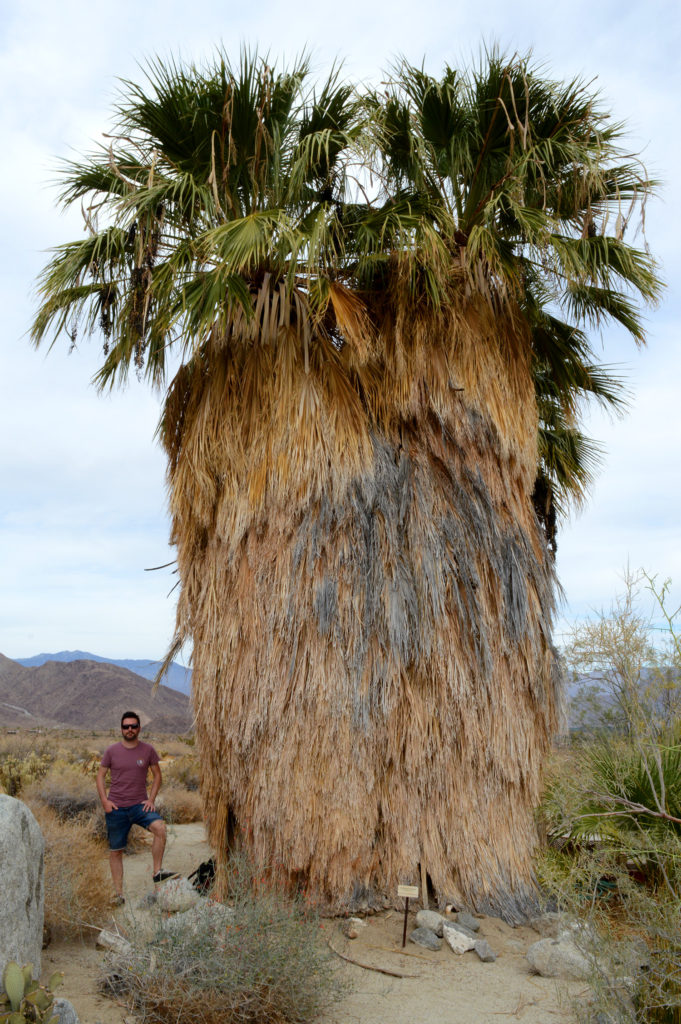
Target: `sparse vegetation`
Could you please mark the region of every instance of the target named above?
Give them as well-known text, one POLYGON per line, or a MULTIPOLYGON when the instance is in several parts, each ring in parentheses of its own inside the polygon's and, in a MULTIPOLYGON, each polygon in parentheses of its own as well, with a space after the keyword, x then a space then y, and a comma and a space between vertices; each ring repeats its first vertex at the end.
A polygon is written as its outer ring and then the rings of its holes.
POLYGON ((594 925, 592 948, 594 1003, 578 1008, 578 1020, 617 1024, 681 1024, 681 731, 678 715, 681 693, 681 651, 676 626, 681 609, 668 611, 669 581, 660 586, 647 574, 627 574, 624 595, 598 621, 576 629, 567 653, 572 665, 597 669, 599 684, 609 697, 595 737, 583 734, 572 748, 558 752, 551 767, 543 811, 551 844, 538 868, 544 885, 560 905, 594 925), (637 602, 638 588, 644 580, 668 629, 663 642, 653 643, 651 618, 640 613, 637 602))
POLYGON ((50 768, 50 759, 46 755, 38 754, 34 749, 29 752, 16 754, 6 753, 0 760, 0 785, 6 794, 17 798, 26 786, 43 777, 50 768))
POLYGON ((183 754, 177 757, 168 765, 164 767, 164 782, 182 786, 191 791, 199 791, 199 765, 197 751, 193 751, 189 754, 183 754))
POLYGON ((28 802, 39 800, 54 811, 57 817, 63 821, 78 819, 83 823, 90 822, 101 810, 99 799, 91 776, 74 766, 59 762, 52 766, 44 776, 27 787, 24 795, 28 802))
POLYGON ((306 1024, 342 994, 343 988, 329 954, 320 939, 319 921, 298 903, 290 901, 279 892, 257 880, 242 861, 234 861, 230 871, 230 908, 206 899, 199 908, 170 921, 159 916, 153 936, 142 930, 132 934, 133 952, 115 959, 105 981, 105 989, 129 1000, 136 1015, 145 1024, 283 1024, 306 1024))

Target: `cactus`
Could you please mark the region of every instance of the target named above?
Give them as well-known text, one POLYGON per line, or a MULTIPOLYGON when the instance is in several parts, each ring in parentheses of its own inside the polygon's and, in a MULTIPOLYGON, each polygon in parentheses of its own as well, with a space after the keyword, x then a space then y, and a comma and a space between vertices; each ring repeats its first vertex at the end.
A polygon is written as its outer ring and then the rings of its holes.
POLYGON ((6 965, 2 981, 3 986, 0 992, 0 1024, 53 1024, 57 1019, 52 1013, 54 990, 64 981, 61 972, 54 972, 46 986, 40 986, 38 981, 33 978, 33 971, 31 963, 22 968, 15 962, 11 961, 6 965))

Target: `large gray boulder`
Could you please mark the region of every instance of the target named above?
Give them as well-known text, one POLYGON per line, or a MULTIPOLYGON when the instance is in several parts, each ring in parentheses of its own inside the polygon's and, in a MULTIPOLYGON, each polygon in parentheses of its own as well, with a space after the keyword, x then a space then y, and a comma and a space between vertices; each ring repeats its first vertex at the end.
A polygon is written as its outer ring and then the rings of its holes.
POLYGON ((34 978, 40 975, 44 908, 43 874, 44 870, 44 840, 39 825, 28 807, 19 800, 2 794, 0 798, 0 888, 2 892, 0 903, 0 978, 8 961, 15 961, 22 965, 32 963, 34 978))
POLYGON ((563 935, 558 939, 543 938, 530 946, 527 952, 526 957, 531 967, 539 974, 545 977, 556 978, 564 978, 576 980, 588 980, 594 972, 594 965, 567 935, 563 935))

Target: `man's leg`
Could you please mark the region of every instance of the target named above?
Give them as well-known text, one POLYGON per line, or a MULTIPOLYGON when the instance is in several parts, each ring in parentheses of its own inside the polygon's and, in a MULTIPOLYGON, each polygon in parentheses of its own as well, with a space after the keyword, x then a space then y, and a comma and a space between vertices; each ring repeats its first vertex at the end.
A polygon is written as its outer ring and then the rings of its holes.
POLYGON ((117 895, 123 896, 123 850, 111 850, 109 855, 111 876, 113 881, 114 889, 117 895))
POLYGON ((164 821, 160 820, 154 820, 149 825, 149 830, 152 834, 152 851, 153 873, 155 875, 161 871, 163 858, 166 842, 166 826, 164 821))

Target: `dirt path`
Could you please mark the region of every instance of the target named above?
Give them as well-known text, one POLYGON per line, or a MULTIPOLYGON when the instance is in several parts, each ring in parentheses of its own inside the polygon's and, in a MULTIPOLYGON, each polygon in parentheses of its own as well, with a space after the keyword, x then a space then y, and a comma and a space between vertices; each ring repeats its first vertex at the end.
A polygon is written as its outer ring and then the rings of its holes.
MULTIPOLYGON (((533 975, 525 959, 526 948, 539 938, 531 928, 513 928, 494 918, 481 918, 481 934, 499 955, 495 963, 482 963, 473 951, 458 957, 445 946, 437 953, 424 950, 408 942, 404 953, 401 948, 403 916, 393 911, 383 915, 370 917, 356 939, 346 940, 337 921, 323 921, 323 934, 339 952, 362 963, 417 977, 395 978, 341 961, 340 969, 350 984, 350 994, 323 1017, 323 1024, 504 1024, 543 1024, 573 1021, 570 1003, 587 995, 584 983, 560 983, 533 975)), ((94 931, 92 941, 51 944, 43 954, 43 977, 59 969, 66 975, 62 994, 72 1002, 83 1024, 130 1024, 134 1019, 127 1007, 98 994, 97 985, 105 955, 94 948, 94 931)), ((186 875, 210 855, 202 825, 173 826, 170 835, 164 865, 186 875)), ((146 847, 124 859, 127 906, 132 908, 152 890, 150 853, 146 847)), ((110 927, 125 928, 126 907, 113 913, 110 927)))

